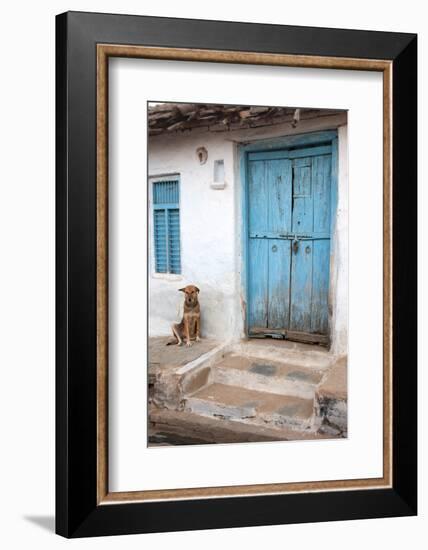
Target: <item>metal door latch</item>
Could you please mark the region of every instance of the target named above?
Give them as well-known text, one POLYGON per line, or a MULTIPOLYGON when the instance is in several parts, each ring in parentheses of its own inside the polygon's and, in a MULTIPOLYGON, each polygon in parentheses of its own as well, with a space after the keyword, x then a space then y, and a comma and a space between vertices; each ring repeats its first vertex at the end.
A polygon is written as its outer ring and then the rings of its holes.
POLYGON ((299 247, 299 242, 296 238, 295 240, 294 238, 292 246, 293 247, 293 251, 296 255, 297 254, 299 247))

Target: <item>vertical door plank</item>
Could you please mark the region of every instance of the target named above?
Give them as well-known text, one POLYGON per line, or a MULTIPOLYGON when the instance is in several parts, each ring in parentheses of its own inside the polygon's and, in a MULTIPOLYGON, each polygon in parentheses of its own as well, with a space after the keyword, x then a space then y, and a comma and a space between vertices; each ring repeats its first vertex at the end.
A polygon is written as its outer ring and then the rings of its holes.
MULTIPOLYGON (((312 296, 311 331, 314 332, 324 334, 328 333, 328 300, 330 265, 330 239, 313 241, 313 273, 312 296)), ((329 233, 330 229, 331 195, 330 191, 331 183, 331 155, 326 155, 313 158, 313 170, 312 174, 314 205, 314 231, 321 233, 329 233)))
POLYGON ((269 232, 278 234, 284 234, 291 231, 292 193, 292 162, 288 159, 267 161, 266 176, 268 190, 269 211, 268 218, 268 228, 269 232))
POLYGON ((310 331, 315 333, 328 334, 328 299, 329 283, 330 261, 330 241, 326 239, 324 240, 317 240, 313 241, 313 271, 312 294, 311 319, 311 327, 310 331))
POLYGON ((297 159, 294 161, 293 196, 293 208, 292 231, 298 233, 311 233, 313 230, 313 209, 312 186, 312 157, 297 159))
MULTIPOLYGON (((268 328, 277 329, 287 328, 289 319, 290 247, 290 242, 273 238, 269 240, 268 249, 268 328)), ((267 161, 266 177, 268 186, 269 198, 268 229, 271 234, 277 235, 289 233, 291 229, 292 218, 291 214, 292 208, 292 162, 288 159, 267 161)))
MULTIPOLYGON (((312 241, 298 241, 298 250, 294 251, 292 244, 291 259, 292 264, 291 271, 290 330, 296 331, 309 332, 311 328, 312 275, 312 241)), ((293 209, 292 232, 312 234, 313 229, 313 209, 312 184, 312 157, 295 159, 293 174, 293 209)))
POLYGON ((323 155, 325 156, 313 157, 312 162, 313 167, 312 172, 313 198, 314 204, 314 232, 325 233, 329 233, 330 229, 330 193, 331 165, 331 155, 323 155))
POLYGON ((250 269, 249 288, 249 327, 267 327, 268 313, 268 246, 269 242, 268 239, 250 239, 249 242, 250 269))
POLYGON ((291 242, 288 240, 274 239, 270 239, 268 252, 269 256, 269 270, 268 274, 269 280, 268 307, 268 327, 274 329, 288 328, 289 322, 289 305, 290 283, 290 250, 291 242))
POLYGON ((268 189, 266 177, 266 161, 251 161, 249 165, 249 228, 250 232, 265 232, 268 228, 268 189))
MULTIPOLYGON (((249 238, 249 327, 267 327, 268 305, 268 243, 267 239, 257 238, 249 238)), ((266 161, 250 161, 249 166, 249 229, 250 233, 259 233, 264 234, 268 228, 268 216, 269 196, 266 175, 266 161)))
POLYGON ((292 250, 291 254, 292 258, 292 264, 291 273, 292 285, 290 309, 290 324, 289 329, 295 331, 310 332, 311 328, 311 313, 312 291, 312 262, 313 258, 312 249, 312 245, 313 241, 300 241, 297 253, 292 250))

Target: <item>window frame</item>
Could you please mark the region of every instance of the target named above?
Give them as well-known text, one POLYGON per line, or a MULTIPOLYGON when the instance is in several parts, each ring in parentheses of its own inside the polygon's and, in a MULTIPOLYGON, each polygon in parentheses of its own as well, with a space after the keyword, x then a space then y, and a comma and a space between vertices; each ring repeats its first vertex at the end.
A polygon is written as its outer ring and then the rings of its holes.
MULTIPOLYGON (((182 264, 181 213, 181 178, 179 172, 174 172, 157 175, 148 175, 149 188, 148 197, 149 206, 148 211, 148 224, 149 232, 148 237, 151 243, 151 251, 149 249, 150 273, 153 278, 172 280, 183 280, 182 274, 183 268, 182 264), (179 242, 180 264, 180 273, 175 273, 168 271, 169 267, 168 233, 166 237, 167 241, 167 271, 163 272, 157 271, 156 249, 154 219, 154 214, 155 210, 168 210, 168 205, 155 205, 154 196, 154 192, 155 184, 175 180, 178 182, 178 200, 177 205, 179 213, 179 242)), ((166 231, 168 231, 168 218, 166 221, 166 231)))

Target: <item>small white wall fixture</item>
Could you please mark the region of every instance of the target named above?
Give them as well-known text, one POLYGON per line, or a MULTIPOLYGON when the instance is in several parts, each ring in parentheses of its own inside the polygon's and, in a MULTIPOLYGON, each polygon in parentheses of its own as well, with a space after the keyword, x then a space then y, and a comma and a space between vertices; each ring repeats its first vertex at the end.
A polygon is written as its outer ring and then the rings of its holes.
POLYGON ((211 189, 220 190, 224 189, 226 185, 225 178, 225 171, 224 160, 214 160, 213 177, 213 181, 210 185, 211 189))

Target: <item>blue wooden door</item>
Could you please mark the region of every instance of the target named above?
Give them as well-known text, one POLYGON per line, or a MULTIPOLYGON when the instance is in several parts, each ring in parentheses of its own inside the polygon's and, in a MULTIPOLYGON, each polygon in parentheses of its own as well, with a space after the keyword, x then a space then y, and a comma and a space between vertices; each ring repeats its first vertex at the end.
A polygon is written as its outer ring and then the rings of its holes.
POLYGON ((331 177, 331 145, 310 148, 279 151, 248 153, 248 179, 248 327, 250 336, 273 336, 313 342, 328 343, 328 301, 330 254, 331 177))

